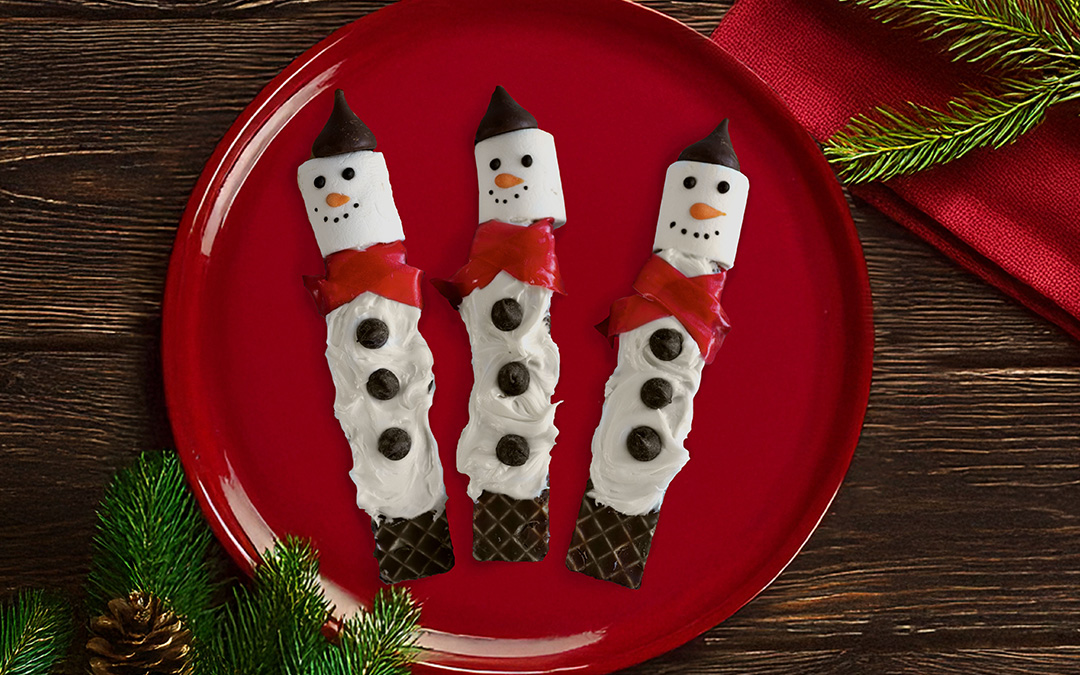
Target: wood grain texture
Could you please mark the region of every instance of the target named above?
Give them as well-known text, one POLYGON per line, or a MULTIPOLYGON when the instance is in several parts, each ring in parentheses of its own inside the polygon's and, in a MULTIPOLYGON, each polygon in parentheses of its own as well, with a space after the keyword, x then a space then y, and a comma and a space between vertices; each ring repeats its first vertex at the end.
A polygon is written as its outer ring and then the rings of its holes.
MULTIPOLYGON (((160 301, 172 239, 188 194, 214 145, 250 99, 291 60, 338 26, 388 3, 320 0, 0 0, 0 467, 0 596, 23 585, 53 586, 78 594, 87 568, 93 509, 112 473, 143 449, 169 445, 171 437, 164 410, 159 357, 160 301)), ((844 487, 807 547, 773 585, 734 617, 681 648, 627 671, 631 673, 1080 673, 1080 352, 1078 345, 862 203, 852 204, 874 293, 876 345, 874 378, 864 432, 844 487)), ((644 3, 708 33, 729 6, 728 2, 653 0, 644 3)))

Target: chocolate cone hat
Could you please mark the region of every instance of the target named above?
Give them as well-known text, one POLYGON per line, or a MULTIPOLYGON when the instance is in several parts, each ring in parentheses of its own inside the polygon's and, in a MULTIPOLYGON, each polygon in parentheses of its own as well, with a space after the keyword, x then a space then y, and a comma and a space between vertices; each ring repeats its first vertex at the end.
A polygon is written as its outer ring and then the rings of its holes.
POLYGON ((502 86, 497 86, 492 96, 488 107, 476 133, 475 144, 501 134, 517 130, 539 128, 536 119, 526 110, 517 103, 502 86))
POLYGON ((373 133, 356 115, 348 106, 343 90, 339 89, 335 91, 335 101, 333 110, 328 121, 312 145, 312 156, 316 158, 326 157, 367 150, 374 150, 376 146, 376 139, 373 133))
POLYGON ((679 160, 700 162, 721 165, 737 170, 741 169, 728 132, 729 120, 725 118, 708 136, 684 149, 678 158, 679 160))

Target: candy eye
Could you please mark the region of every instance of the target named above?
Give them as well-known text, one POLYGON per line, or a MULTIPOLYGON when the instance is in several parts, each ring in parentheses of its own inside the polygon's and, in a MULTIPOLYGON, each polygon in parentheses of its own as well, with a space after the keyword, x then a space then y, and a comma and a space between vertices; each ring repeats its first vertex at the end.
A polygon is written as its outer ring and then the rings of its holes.
POLYGON ((723 194, 728 192, 730 188, 729 182, 725 181, 721 181, 717 187, 719 193, 723 194))
POLYGON ((683 184, 686 189, 693 189, 696 185, 696 178, 691 176, 684 179, 683 184))
POLYGON ((346 180, 350 180, 355 177, 355 170, 350 167, 343 170, 341 176, 346 180))
POLYGON ((501 165, 501 160, 497 158, 492 160, 489 164, 490 169, 494 171, 499 169, 501 165))
POLYGON ((533 164, 533 158, 529 155, 524 155, 521 160, 522 165, 527 168, 533 164))
POLYGON ((322 176, 319 176, 314 179, 313 183, 315 188, 320 189, 324 187, 326 183, 326 179, 322 176))

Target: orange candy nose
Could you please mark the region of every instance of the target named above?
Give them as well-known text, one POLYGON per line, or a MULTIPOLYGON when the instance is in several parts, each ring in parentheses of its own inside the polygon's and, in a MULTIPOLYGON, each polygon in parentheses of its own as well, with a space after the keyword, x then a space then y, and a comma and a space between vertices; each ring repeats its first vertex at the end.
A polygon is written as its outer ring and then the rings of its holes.
POLYGON ((346 203, 351 200, 348 196, 338 193, 331 193, 326 196, 326 203, 331 207, 337 207, 346 203))
POLYGON ((704 203, 695 203, 690 209, 690 214, 694 219, 701 220, 705 220, 725 215, 724 213, 704 203))
POLYGON ((508 173, 502 173, 497 175, 494 181, 497 187, 502 188, 509 188, 515 186, 524 182, 523 179, 508 173))

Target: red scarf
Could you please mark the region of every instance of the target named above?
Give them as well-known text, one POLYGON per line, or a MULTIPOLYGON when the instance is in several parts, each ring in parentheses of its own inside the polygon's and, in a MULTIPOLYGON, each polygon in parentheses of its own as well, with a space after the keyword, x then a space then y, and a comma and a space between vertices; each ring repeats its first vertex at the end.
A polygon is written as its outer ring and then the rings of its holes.
POLYGON ((319 310, 324 316, 365 292, 372 292, 391 300, 422 308, 420 282, 423 272, 405 263, 406 249, 402 241, 385 244, 374 244, 363 250, 349 249, 333 253, 325 258, 327 274, 323 277, 304 276, 304 283, 315 300, 319 310))
POLYGON ((726 272, 688 278, 659 256, 653 255, 643 267, 632 287, 639 294, 623 298, 613 303, 609 318, 597 327, 609 337, 632 330, 657 319, 672 316, 680 322, 697 344, 707 364, 712 362, 730 328, 728 319, 720 303, 726 272))
POLYGON ((554 247, 553 219, 547 218, 536 222, 526 227, 492 220, 478 226, 471 245, 468 262, 448 280, 433 280, 433 285, 457 308, 462 299, 474 290, 486 286, 501 271, 505 271, 515 278, 525 283, 546 288, 564 295, 562 280, 554 247))

